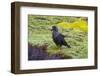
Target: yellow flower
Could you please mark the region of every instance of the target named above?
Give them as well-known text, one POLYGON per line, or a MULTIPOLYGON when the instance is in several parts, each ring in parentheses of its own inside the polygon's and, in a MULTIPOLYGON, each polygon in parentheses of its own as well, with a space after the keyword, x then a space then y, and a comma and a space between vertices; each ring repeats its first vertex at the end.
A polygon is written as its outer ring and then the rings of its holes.
POLYGON ((67 28, 71 28, 71 27, 70 23, 66 22, 62 22, 57 24, 62 28, 66 29, 67 28))
POLYGON ((83 20, 81 19, 82 18, 78 19, 75 21, 71 23, 65 22, 58 23, 58 27, 59 25, 61 28, 68 29, 66 28, 78 29, 84 32, 87 32, 88 31, 88 27, 87 22, 83 20))

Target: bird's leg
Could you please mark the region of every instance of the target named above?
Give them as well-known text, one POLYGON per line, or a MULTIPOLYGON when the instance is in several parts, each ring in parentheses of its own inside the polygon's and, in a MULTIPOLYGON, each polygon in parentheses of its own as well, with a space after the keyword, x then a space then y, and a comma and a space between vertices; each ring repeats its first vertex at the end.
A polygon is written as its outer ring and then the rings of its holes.
POLYGON ((62 50, 61 46, 60 45, 58 46, 60 51, 62 50))
POLYGON ((60 48, 60 52, 62 50, 61 46, 60 48))

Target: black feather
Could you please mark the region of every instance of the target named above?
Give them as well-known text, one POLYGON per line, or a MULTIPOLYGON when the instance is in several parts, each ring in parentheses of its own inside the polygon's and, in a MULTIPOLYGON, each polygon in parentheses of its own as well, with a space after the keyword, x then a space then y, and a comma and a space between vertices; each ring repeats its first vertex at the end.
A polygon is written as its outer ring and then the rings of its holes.
POLYGON ((70 47, 70 45, 68 45, 64 38, 65 36, 58 32, 58 28, 56 26, 52 26, 52 32, 53 30, 52 35, 53 40, 56 45, 61 47, 63 45, 68 47, 69 49, 70 47))

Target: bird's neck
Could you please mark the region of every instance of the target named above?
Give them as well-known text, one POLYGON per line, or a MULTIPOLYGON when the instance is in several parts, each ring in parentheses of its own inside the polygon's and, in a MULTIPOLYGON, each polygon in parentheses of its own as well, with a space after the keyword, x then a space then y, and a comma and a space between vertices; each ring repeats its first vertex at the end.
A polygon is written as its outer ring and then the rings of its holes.
POLYGON ((58 30, 54 30, 53 32, 58 32, 58 30))

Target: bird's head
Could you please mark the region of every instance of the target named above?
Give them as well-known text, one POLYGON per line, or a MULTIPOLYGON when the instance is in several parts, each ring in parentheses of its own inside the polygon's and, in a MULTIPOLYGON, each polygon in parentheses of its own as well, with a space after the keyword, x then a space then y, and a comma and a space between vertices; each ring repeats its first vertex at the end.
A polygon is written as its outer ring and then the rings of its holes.
POLYGON ((58 28, 56 26, 52 26, 52 29, 50 30, 54 31, 58 31, 58 28))

